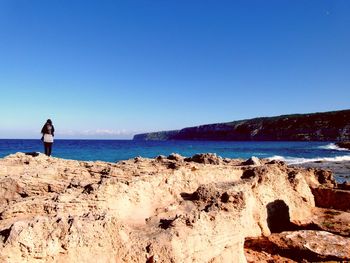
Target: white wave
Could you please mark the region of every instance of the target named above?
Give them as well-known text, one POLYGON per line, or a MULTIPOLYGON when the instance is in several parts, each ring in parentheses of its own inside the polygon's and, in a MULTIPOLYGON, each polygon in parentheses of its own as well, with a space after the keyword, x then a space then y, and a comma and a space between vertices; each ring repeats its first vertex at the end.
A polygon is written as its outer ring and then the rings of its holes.
POLYGON ((349 149, 338 147, 335 143, 331 143, 323 146, 320 146, 317 148, 329 150, 346 151, 350 151, 349 149))
POLYGON ((272 160, 284 161, 285 162, 288 164, 300 164, 310 162, 322 161, 329 162, 333 162, 350 161, 350 155, 339 156, 333 157, 326 157, 320 158, 322 157, 314 158, 306 158, 290 157, 286 156, 288 157, 278 156, 276 156, 278 155, 267 158, 267 159, 272 160))

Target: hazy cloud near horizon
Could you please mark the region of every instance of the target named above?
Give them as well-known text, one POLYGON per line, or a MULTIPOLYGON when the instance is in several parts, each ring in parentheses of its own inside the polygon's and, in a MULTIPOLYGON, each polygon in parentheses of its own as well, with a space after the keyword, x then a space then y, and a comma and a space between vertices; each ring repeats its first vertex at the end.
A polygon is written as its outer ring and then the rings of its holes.
POLYGON ((94 130, 84 130, 80 131, 68 130, 63 130, 57 133, 57 137, 58 136, 66 138, 132 138, 134 134, 139 133, 136 131, 129 131, 125 129, 118 130, 108 129, 96 129, 94 130))
MULTIPOLYGON (((84 130, 80 131, 76 130, 58 130, 56 127, 55 138, 58 139, 132 139, 135 134, 146 132, 144 131, 129 131, 125 129, 118 130, 106 129, 84 130)), ((16 130, 8 131, 10 130, 2 131, 0 129, 0 139, 40 139, 40 133, 36 130, 30 130, 20 131, 16 130)))

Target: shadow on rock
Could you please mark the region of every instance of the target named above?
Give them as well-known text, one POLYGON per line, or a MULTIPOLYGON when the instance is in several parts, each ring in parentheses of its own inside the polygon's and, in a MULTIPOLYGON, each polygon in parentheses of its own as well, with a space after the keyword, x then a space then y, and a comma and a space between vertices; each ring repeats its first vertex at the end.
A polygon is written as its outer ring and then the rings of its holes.
POLYGON ((267 220, 268 226, 272 234, 273 233, 279 233, 283 231, 286 231, 295 229, 294 225, 290 221, 289 208, 287 204, 282 200, 275 200, 275 201, 268 203, 266 207, 267 209, 267 216, 268 214, 267 220))

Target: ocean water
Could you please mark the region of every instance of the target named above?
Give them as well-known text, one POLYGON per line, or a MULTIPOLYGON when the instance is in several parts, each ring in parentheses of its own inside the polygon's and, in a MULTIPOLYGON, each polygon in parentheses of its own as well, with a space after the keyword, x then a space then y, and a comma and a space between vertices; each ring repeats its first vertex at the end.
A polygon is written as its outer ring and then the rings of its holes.
MULTIPOLYGON (((330 142, 234 142, 212 141, 144 141, 122 140, 56 140, 53 146, 53 156, 68 159, 92 161, 98 160, 112 162, 129 159, 138 156, 153 158, 159 155, 168 155, 172 153, 178 153, 184 156, 191 156, 197 153, 202 153, 211 152, 223 157, 236 158, 247 158, 254 156, 261 158, 267 158, 283 160, 290 164, 295 164, 318 160, 335 161, 350 160, 350 151, 345 149, 338 148, 334 143, 330 142)), ((41 140, 14 140, 0 139, 0 158, 18 152, 43 152, 43 146, 41 140)))

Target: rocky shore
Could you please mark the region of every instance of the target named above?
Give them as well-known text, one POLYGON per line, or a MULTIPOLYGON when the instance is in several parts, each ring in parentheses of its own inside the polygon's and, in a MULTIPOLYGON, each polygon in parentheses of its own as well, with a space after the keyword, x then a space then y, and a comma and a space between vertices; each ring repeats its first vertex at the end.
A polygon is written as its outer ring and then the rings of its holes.
POLYGON ((116 163, 76 161, 17 153, 0 159, 0 262, 195 262, 295 262, 350 261, 350 191, 335 182, 331 172, 317 168, 290 167, 280 161, 224 159, 212 154, 201 154, 186 158, 176 154, 149 159, 139 157, 116 163))
POLYGON ((294 166, 297 166, 307 168, 313 168, 325 170, 329 170, 333 173, 335 180, 339 183, 346 183, 346 182, 350 183, 350 161, 337 161, 339 162, 333 161, 332 162, 326 161, 317 161, 315 162, 308 162, 297 165, 294 166))

